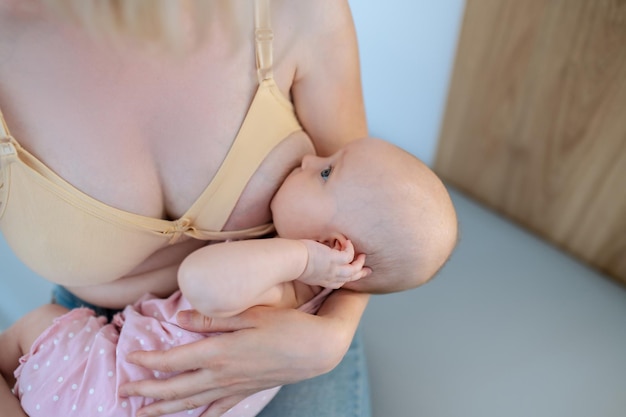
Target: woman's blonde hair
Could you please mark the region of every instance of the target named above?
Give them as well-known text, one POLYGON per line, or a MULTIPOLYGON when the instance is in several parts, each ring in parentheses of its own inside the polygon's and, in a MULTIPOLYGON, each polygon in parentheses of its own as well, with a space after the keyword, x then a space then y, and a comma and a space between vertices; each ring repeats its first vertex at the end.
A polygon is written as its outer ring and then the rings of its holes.
POLYGON ((193 47, 202 39, 209 14, 207 9, 212 1, 206 0, 41 0, 46 8, 51 12, 62 18, 72 21, 96 37, 116 41, 132 39, 151 44, 177 50, 193 47))

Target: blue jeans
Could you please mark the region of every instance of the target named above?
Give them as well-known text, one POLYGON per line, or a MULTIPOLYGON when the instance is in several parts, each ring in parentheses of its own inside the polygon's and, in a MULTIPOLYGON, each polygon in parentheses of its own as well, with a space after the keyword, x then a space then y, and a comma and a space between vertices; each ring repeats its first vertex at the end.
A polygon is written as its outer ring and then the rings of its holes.
POLYGON ((371 412, 368 377, 362 338, 359 330, 342 362, 333 371, 315 378, 294 384, 283 386, 276 396, 257 417, 371 417, 371 412))
POLYGON ((61 285, 54 285, 52 292, 52 298, 51 302, 69 309, 84 307, 91 309, 99 316, 103 316, 107 317, 109 322, 110 322, 115 314, 121 311, 121 310, 110 309, 94 305, 83 300, 76 296, 61 285))
MULTIPOLYGON (((347 353, 341 363, 329 373, 297 383, 283 386, 277 395, 257 417, 371 417, 368 376, 362 338, 358 331, 347 353)), ((69 309, 85 306, 92 309, 99 315, 108 316, 109 320, 119 311, 102 308, 85 302, 60 286, 56 286, 53 290, 53 302, 69 309)))

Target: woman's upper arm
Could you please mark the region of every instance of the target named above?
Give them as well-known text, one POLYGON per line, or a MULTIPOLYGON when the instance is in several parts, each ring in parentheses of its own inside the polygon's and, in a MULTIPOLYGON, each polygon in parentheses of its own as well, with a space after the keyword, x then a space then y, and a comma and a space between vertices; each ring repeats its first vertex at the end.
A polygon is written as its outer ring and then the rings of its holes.
POLYGON ((301 6, 299 19, 306 19, 303 26, 307 32, 303 38, 305 43, 300 51, 292 92, 296 112, 304 128, 313 140, 318 154, 327 155, 332 153, 349 141, 367 135, 367 125, 363 100, 359 62, 359 56, 355 28, 347 0, 317 0, 313 2, 307 1, 308 6, 301 6))

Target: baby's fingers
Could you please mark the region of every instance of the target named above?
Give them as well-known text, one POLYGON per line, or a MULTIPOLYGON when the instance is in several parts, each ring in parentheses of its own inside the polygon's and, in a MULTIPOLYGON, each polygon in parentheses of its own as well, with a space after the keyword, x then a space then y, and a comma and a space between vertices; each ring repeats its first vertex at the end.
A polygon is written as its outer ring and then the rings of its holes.
POLYGON ((343 248, 342 252, 348 256, 345 257, 349 258, 349 261, 353 261, 355 253, 354 247, 351 241, 348 238, 345 243, 345 247, 343 248))
POLYGON ((352 263, 343 266, 338 274, 344 282, 348 282, 356 280, 362 278, 367 275, 371 272, 371 268, 364 268, 365 258, 365 254, 359 254, 352 263))
POLYGON ((329 288, 337 289, 350 282, 356 281, 365 277, 369 275, 372 271, 370 268, 366 267, 356 270, 351 267, 350 271, 344 269, 341 279, 332 284, 328 285, 329 288))
POLYGON ((357 275, 353 280, 354 281, 358 280, 367 276, 371 274, 372 270, 368 267, 364 267, 357 275))
POLYGON ((365 254, 359 254, 351 264, 351 267, 354 268, 354 273, 350 281, 355 281, 359 279, 363 278, 371 273, 371 269, 364 266, 365 262, 366 256, 365 254))
POLYGON ((366 256, 365 254, 359 254, 351 263, 350 265, 355 268, 355 269, 360 270, 364 267, 366 256))

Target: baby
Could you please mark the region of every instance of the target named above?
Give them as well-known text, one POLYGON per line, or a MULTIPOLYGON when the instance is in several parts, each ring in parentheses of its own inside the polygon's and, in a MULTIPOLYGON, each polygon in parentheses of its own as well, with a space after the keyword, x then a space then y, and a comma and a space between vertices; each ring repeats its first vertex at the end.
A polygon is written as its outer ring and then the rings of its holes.
MULTIPOLYGON (((445 187, 432 171, 412 155, 383 140, 366 138, 351 143, 330 157, 306 156, 301 165, 290 174, 272 200, 271 207, 277 237, 219 243, 204 247, 189 255, 180 266, 178 276, 181 291, 164 300, 147 295, 118 314, 110 324, 85 307, 69 311, 57 305, 46 305, 26 315, 0 336, 0 369, 4 378, 0 387, 0 401, 10 416, 69 415, 75 410, 82 415, 113 416, 134 416, 137 410, 154 400, 140 397, 124 398, 117 395, 117 387, 130 380, 149 378, 168 378, 174 374, 159 374, 130 364, 124 359, 128 353, 137 350, 163 350, 210 336, 187 331, 176 325, 176 312, 193 308, 210 317, 235 315, 254 305, 265 305, 299 309, 314 314, 325 296, 337 287, 377 294, 419 286, 434 276, 453 250, 457 237, 456 214, 445 187)), ((255 416, 277 392, 277 388, 256 393, 228 411, 227 416, 255 416)), ((206 407, 174 414, 201 416, 206 407)))

